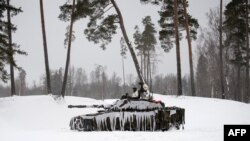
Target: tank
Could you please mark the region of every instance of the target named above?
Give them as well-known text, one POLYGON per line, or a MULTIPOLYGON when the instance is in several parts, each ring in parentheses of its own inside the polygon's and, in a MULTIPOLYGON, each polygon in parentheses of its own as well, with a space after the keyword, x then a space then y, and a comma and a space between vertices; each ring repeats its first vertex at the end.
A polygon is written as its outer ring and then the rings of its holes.
POLYGON ((102 105, 94 105, 90 106, 82 105, 75 106, 69 105, 69 108, 77 107, 78 108, 92 108, 90 107, 99 108, 103 108, 97 112, 98 113, 81 115, 74 117, 70 120, 70 129, 80 131, 166 131, 171 128, 181 129, 180 128, 184 129, 185 117, 185 109, 178 107, 172 106, 174 107, 165 107, 164 103, 160 101, 141 99, 136 99, 127 98, 118 100, 113 104, 108 106, 102 105))

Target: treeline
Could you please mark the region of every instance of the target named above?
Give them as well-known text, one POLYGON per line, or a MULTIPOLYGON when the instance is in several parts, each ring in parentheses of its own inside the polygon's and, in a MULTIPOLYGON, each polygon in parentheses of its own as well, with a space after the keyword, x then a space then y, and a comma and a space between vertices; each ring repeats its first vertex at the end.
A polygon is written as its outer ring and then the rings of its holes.
MULTIPOLYGON (((89 73, 87 73, 85 69, 72 67, 69 70, 68 82, 66 89, 66 95, 69 96, 90 97, 91 98, 99 99, 120 98, 122 94, 128 93, 132 93, 132 88, 135 87, 139 88, 139 80, 132 74, 127 74, 125 80, 125 86, 123 79, 114 72, 110 77, 106 71, 106 67, 100 66, 102 65, 97 65, 94 70, 89 73)), ((16 83, 16 87, 17 95, 43 95, 47 90, 46 79, 45 75, 42 75, 38 83, 34 81, 29 87, 27 84, 26 79, 26 75, 25 71, 21 71, 15 81, 16 83)), ((151 92, 169 95, 176 95, 177 90, 176 83, 177 83, 176 79, 176 75, 170 74, 165 76, 163 75, 158 75, 153 78, 153 83, 151 86, 151 92)), ((61 67, 60 69, 51 71, 52 93, 59 96, 62 84, 63 78, 63 71, 64 71, 61 67)), ((0 97, 6 97, 10 95, 10 86, 4 86, 0 85, 0 97)), ((189 79, 187 75, 183 79, 183 84, 185 95, 191 95, 189 87, 189 79)))

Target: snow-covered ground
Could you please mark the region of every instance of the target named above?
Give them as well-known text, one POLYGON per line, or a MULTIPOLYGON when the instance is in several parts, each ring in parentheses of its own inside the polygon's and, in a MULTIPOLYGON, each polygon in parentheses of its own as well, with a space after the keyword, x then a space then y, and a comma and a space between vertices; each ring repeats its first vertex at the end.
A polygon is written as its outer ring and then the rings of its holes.
POLYGON ((51 96, 19 96, 4 98, 0 98, 0 140, 3 141, 81 141, 85 140, 96 141, 161 141, 165 140, 174 141, 223 141, 223 124, 250 124, 250 104, 246 104, 227 100, 214 99, 208 98, 190 97, 182 96, 182 97, 158 95, 154 94, 155 99, 162 100, 168 106, 178 106, 186 109, 186 122, 184 130, 172 130, 165 132, 133 132, 127 131, 123 132, 119 131, 111 132, 83 132, 71 131, 69 127, 69 122, 71 117, 97 111, 97 109, 68 109, 67 104, 82 104, 86 105, 99 104, 109 104, 115 101, 113 100, 107 100, 103 101, 86 98, 70 97, 66 97, 64 101, 59 103, 54 101, 51 96))

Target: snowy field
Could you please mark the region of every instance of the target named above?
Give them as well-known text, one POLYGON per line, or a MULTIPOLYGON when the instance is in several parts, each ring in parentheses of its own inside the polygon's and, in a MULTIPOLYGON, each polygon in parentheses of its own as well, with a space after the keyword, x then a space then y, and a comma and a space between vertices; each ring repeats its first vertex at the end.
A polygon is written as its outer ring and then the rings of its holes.
POLYGON ((154 95, 155 99, 164 101, 167 106, 178 106, 186 109, 186 122, 184 130, 172 130, 165 132, 158 131, 156 132, 137 132, 127 131, 123 132, 119 131, 111 132, 83 132, 71 131, 69 128, 69 122, 71 117, 84 114, 96 112, 98 109, 68 109, 66 105, 73 104, 82 104, 86 105, 99 104, 110 104, 115 100, 107 100, 103 101, 86 98, 70 97, 66 97, 64 101, 60 102, 55 102, 51 96, 24 96, 20 97, 18 96, 6 98, 0 98, 0 141, 88 141, 161 141, 165 140, 170 141, 223 141, 223 124, 250 124, 250 104, 246 104, 227 100, 193 97, 188 97, 184 96, 180 97, 170 96, 154 95))

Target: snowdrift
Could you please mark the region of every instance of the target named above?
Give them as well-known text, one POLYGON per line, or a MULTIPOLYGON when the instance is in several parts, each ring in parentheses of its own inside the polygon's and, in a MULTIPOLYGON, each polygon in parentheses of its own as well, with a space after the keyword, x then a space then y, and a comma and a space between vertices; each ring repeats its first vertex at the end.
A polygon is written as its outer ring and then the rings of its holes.
POLYGON ((0 98, 0 133, 1 141, 54 141, 58 140, 63 141, 78 141, 86 139, 96 141, 101 141, 105 140, 112 141, 136 141, 140 140, 149 141, 161 141, 167 139, 167 140, 188 141, 212 141, 210 140, 219 141, 223 140, 223 124, 250 124, 250 104, 247 104, 233 101, 207 98, 192 97, 180 96, 182 97, 170 96, 166 96, 154 94, 154 98, 158 100, 162 100, 166 106, 176 106, 185 108, 185 130, 173 130, 166 132, 134 132, 130 131, 122 132, 118 131, 112 132, 75 132, 70 130, 69 126, 69 122, 72 116, 97 112, 99 109, 92 108, 76 109, 68 109, 66 105, 70 104, 74 105, 111 104, 116 100, 107 100, 103 101, 86 98, 72 97, 66 97, 64 101, 55 102, 51 96, 19 96, 3 98, 0 98))

